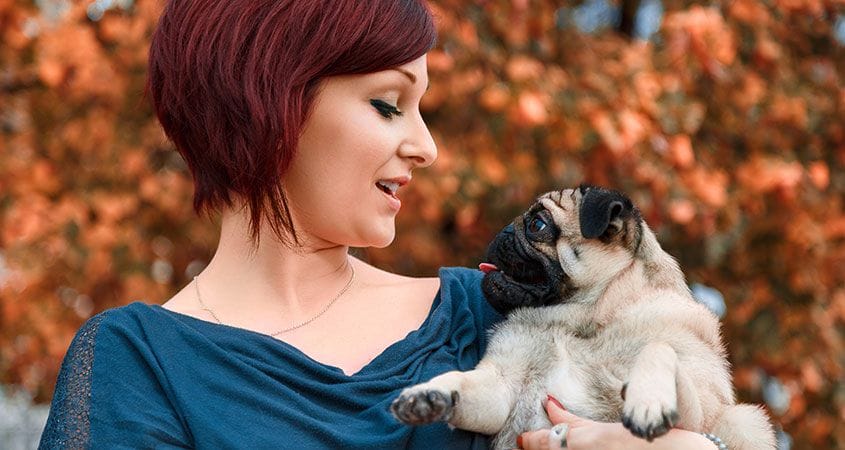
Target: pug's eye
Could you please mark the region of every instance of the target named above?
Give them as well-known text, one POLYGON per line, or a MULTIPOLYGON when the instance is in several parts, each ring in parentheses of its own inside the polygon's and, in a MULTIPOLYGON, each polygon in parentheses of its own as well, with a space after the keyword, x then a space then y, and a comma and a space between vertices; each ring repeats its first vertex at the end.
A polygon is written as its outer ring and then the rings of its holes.
POLYGON ((528 231, 532 233, 538 233, 544 230, 548 225, 543 218, 538 215, 533 218, 529 223, 528 227, 528 231))

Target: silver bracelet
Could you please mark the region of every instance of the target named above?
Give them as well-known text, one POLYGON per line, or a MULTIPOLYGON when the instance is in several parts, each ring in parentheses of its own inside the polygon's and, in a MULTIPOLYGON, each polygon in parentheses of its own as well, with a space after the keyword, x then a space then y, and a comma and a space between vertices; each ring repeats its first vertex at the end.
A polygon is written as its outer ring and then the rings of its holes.
POLYGON ((722 441, 722 439, 712 434, 708 433, 701 433, 703 436, 715 444, 719 450, 728 450, 728 448, 726 444, 722 441))

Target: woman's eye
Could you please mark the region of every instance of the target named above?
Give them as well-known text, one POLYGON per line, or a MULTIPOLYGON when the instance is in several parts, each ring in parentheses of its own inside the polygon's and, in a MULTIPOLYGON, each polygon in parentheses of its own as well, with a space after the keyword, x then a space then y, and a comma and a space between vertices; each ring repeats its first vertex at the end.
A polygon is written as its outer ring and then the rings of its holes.
POLYGON ((370 99, 370 104, 384 117, 391 120, 395 116, 402 116, 402 112, 396 107, 384 101, 376 99, 370 99))
POLYGON ((528 228, 531 233, 537 233, 543 230, 547 227, 547 224, 541 217, 537 216, 530 221, 528 228))

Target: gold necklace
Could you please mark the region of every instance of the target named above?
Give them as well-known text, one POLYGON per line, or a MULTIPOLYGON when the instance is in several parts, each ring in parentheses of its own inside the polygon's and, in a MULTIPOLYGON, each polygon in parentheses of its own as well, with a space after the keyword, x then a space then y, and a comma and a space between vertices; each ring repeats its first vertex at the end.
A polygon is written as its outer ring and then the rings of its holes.
MULTIPOLYGON (((325 306, 319 313, 305 321, 290 327, 281 330, 269 335, 274 337, 279 335, 299 328, 309 324, 324 314, 351 286, 354 280, 355 274, 354 266, 350 264, 351 275, 349 280, 339 293, 330 301, 325 306)), ((212 310, 205 305, 200 294, 198 276, 194 276, 193 279, 197 297, 202 309, 208 312, 217 322, 219 324, 223 325, 223 323, 212 310)))

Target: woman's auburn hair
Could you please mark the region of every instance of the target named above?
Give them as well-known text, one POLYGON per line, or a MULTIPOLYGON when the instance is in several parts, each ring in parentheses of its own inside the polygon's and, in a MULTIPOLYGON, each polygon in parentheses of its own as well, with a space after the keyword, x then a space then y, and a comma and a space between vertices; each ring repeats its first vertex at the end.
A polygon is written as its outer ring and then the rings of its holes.
POLYGON ((165 132, 185 160, 192 175, 195 189, 193 205, 197 214, 233 206, 233 194, 249 208, 251 240, 257 247, 262 217, 282 243, 299 244, 283 186, 283 180, 297 147, 298 141, 322 78, 338 75, 371 73, 402 65, 423 56, 435 44, 436 32, 430 11, 421 0, 168 0, 151 41, 146 93, 165 132))

